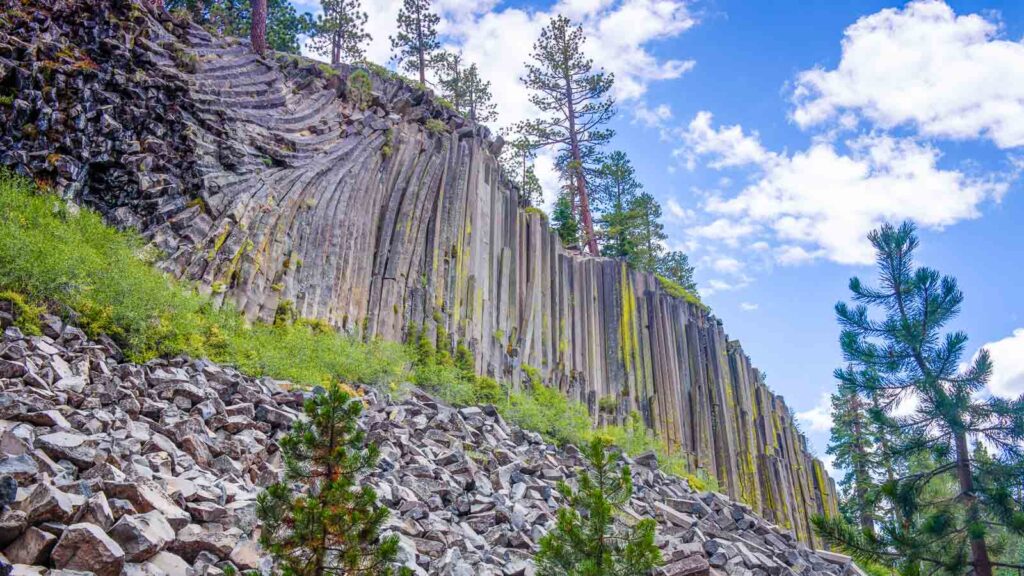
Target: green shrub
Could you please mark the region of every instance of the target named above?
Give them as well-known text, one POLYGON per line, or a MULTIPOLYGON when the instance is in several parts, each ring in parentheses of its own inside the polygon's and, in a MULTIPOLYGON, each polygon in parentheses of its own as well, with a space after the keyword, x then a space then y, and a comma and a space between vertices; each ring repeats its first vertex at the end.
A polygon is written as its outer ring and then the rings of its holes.
POLYGON ((323 384, 334 381, 377 383, 401 379, 409 357, 402 345, 381 342, 365 343, 332 331, 326 333, 306 323, 249 326, 233 307, 216 308, 209 297, 202 296, 192 287, 163 275, 151 265, 153 254, 136 234, 121 232, 104 224, 100 216, 91 210, 72 207, 55 195, 36 192, 31 181, 0 171, 0 291, 18 293, 26 303, 39 303, 75 322, 93 337, 105 332, 117 342, 131 360, 142 362, 154 357, 187 354, 233 365, 254 376, 266 375, 303 384, 323 384))
POLYGON ((9 302, 13 311, 14 321, 22 330, 25 334, 32 335, 41 335, 41 325, 39 316, 46 311, 45 307, 33 304, 29 302, 20 293, 9 291, 0 291, 0 301, 9 302))
POLYGON ((579 445, 591 434, 591 421, 585 406, 578 402, 570 400, 558 390, 539 383, 533 382, 528 390, 520 392, 511 392, 503 403, 499 405, 500 412, 510 421, 525 429, 539 432, 547 441, 559 444, 571 443, 579 445))
POLYGON ((706 309, 706 307, 697 296, 688 291, 677 283, 661 275, 656 276, 663 290, 671 296, 683 299, 688 302, 696 305, 702 308, 706 309))
POLYGON ((608 414, 614 414, 618 407, 618 400, 614 394, 601 397, 598 402, 598 408, 600 412, 608 414))
POLYGON ((545 221, 547 221, 548 217, 546 213, 541 209, 537 207, 533 206, 527 206, 524 210, 525 214, 537 215, 545 221))
POLYGON ((367 72, 363 70, 356 70, 347 78, 348 97, 359 110, 366 110, 372 102, 372 82, 367 72))
POLYGON ((330 65, 326 63, 317 63, 316 65, 318 70, 327 78, 331 78, 339 75, 339 72, 335 68, 330 65))
POLYGON ((447 125, 442 121, 438 119, 432 118, 427 120, 424 125, 427 131, 433 134, 439 134, 447 130, 447 125))

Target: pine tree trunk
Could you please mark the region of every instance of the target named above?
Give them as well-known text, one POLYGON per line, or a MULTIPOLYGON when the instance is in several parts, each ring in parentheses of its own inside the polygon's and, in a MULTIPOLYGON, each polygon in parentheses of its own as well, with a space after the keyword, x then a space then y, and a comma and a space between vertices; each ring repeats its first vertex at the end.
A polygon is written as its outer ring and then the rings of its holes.
POLYGON ((336 30, 332 35, 332 53, 331 62, 332 66, 337 66, 340 62, 341 38, 341 34, 340 30, 336 30))
POLYGON ((575 112, 573 104, 573 95, 571 87, 571 78, 566 75, 566 92, 567 114, 569 125, 570 148, 573 161, 576 165, 573 169, 576 182, 576 190, 579 203, 579 209, 588 251, 595 256, 599 254, 593 226, 583 169, 579 143, 575 123, 575 112))
POLYGON ((424 44, 422 30, 421 12, 417 11, 417 53, 418 59, 419 81, 422 86, 426 87, 425 76, 425 63, 424 44))
POLYGON ((266 34, 267 4, 267 0, 253 0, 252 5, 252 18, 250 35, 252 48, 256 53, 262 56, 267 50, 266 34))
MULTIPOLYGON (((967 521, 971 522, 979 516, 976 497, 974 493, 970 462, 970 455, 967 444, 965 432, 956 432, 955 437, 957 464, 957 474, 961 493, 960 496, 967 506, 967 521)), ((970 537, 971 563, 974 568, 973 576, 992 576, 993 571, 984 537, 970 537)))
POLYGON ((859 507, 859 522, 862 529, 873 534, 875 530, 872 511, 867 504, 867 498, 869 475, 865 468, 863 459, 865 455, 864 446, 864 433, 862 423, 862 409, 859 392, 852 396, 850 409, 853 417, 854 449, 858 457, 855 467, 856 489, 856 496, 859 507))

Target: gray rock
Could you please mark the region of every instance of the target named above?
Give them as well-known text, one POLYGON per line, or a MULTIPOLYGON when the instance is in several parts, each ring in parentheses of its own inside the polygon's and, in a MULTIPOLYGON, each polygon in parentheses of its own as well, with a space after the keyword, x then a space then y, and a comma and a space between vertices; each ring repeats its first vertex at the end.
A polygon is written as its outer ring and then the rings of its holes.
POLYGON ((142 514, 124 516, 108 531, 108 535, 121 546, 125 553, 125 559, 129 562, 141 562, 147 560, 160 551, 175 538, 175 533, 168 522, 160 512, 155 510, 142 514))
POLYGON ((101 528, 93 524, 79 523, 68 527, 58 541, 51 554, 53 566, 59 569, 92 572, 97 576, 119 576, 125 560, 125 554, 118 544, 106 535, 101 528))
POLYGON ((21 536, 4 550, 4 554, 13 564, 42 565, 48 564, 50 553, 57 541, 57 536, 30 526, 21 536))

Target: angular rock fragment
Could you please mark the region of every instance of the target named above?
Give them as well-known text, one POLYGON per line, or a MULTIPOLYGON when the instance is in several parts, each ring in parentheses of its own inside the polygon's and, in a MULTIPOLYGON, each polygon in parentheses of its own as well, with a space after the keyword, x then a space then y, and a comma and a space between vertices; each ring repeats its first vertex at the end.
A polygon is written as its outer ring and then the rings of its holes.
POLYGON ((79 523, 67 527, 51 552, 51 559, 54 567, 59 569, 92 572, 97 576, 119 576, 125 561, 125 554, 119 545, 105 534, 100 527, 93 524, 79 523))

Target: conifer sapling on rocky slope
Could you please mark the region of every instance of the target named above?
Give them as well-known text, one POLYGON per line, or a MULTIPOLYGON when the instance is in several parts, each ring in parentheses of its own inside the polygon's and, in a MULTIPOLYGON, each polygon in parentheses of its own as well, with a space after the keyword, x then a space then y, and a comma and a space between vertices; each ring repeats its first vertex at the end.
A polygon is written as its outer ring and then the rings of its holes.
POLYGON ((375 490, 359 483, 360 476, 375 467, 379 449, 373 444, 367 444, 364 432, 357 428, 357 421, 363 407, 361 402, 339 386, 334 385, 306 401, 304 408, 306 418, 295 423, 291 432, 280 441, 285 470, 284 481, 271 486, 257 499, 257 514, 263 525, 259 543, 274 556, 281 573, 287 576, 363 575, 385 576, 409 574, 407 569, 396 569, 394 563, 398 549, 398 536, 380 538, 380 530, 388 516, 388 510, 378 505, 375 490))
POLYGON ((574 490, 564 481, 559 484, 559 492, 566 498, 566 505, 558 510, 555 528, 540 540, 540 550, 535 559, 539 576, 645 576, 661 563, 661 554, 655 543, 656 522, 652 519, 643 519, 630 528, 620 528, 615 525, 616 517, 632 496, 633 488, 630 467, 619 464, 619 456, 610 450, 610 440, 595 436, 582 451, 592 471, 583 471, 578 480, 578 488, 574 490))

